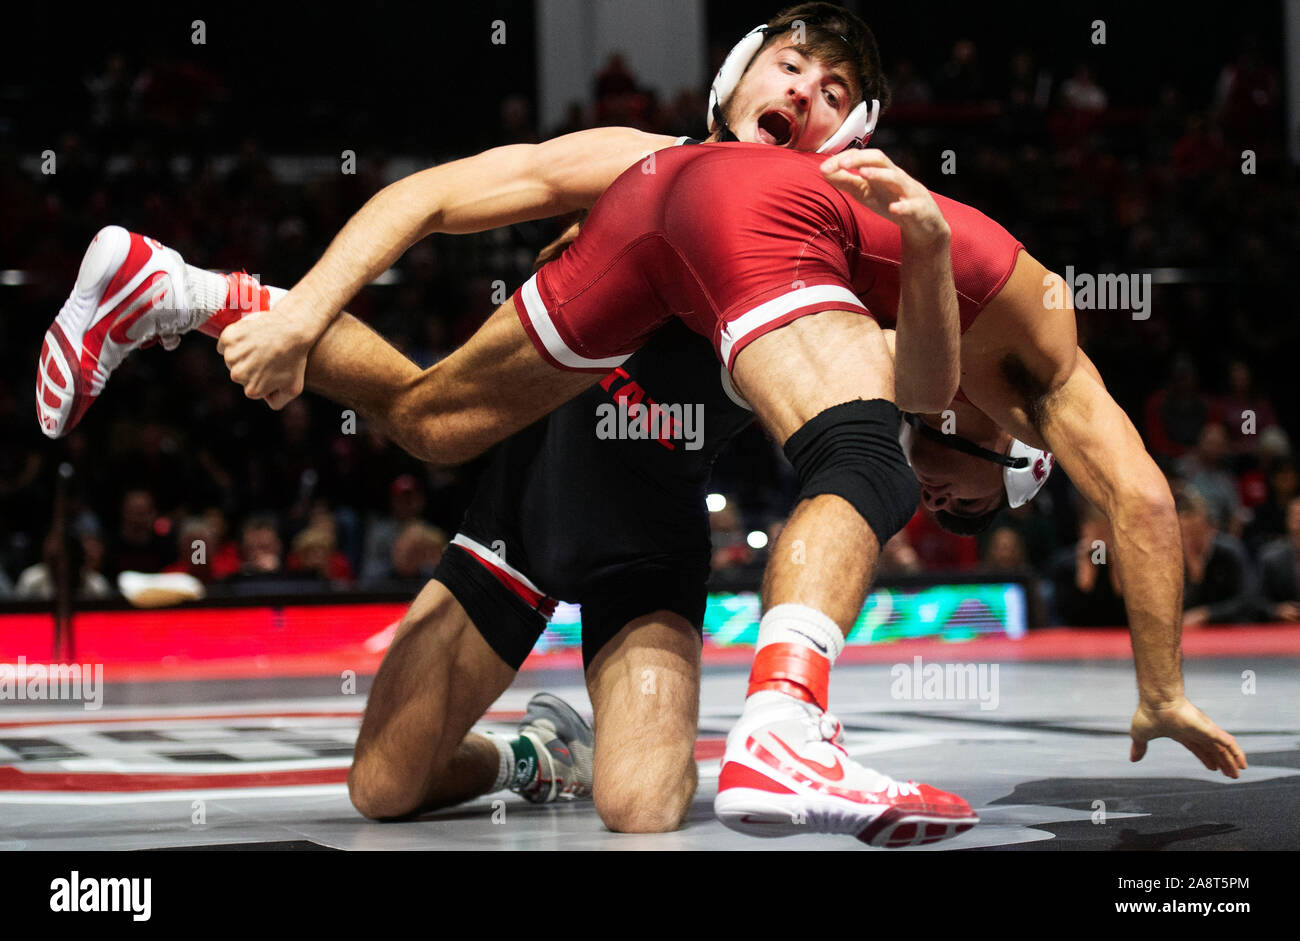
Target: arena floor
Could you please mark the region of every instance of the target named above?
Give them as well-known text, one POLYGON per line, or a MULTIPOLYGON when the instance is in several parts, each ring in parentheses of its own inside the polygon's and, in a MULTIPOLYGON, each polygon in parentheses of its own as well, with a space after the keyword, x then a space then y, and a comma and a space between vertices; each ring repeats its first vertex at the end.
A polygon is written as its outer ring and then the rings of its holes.
MULTIPOLYGON (((305 678, 113 684, 101 710, 6 703, 0 709, 0 849, 81 851, 177 848, 342 849, 799 850, 868 848, 847 837, 810 835, 766 841, 735 834, 714 821, 711 810, 723 740, 743 697, 747 670, 740 664, 706 666, 697 754, 702 778, 687 826, 676 833, 623 836, 605 831, 589 801, 536 807, 506 793, 404 823, 369 823, 352 810, 344 784, 368 679, 354 696, 338 695, 338 680, 305 678)), ((998 661, 996 709, 977 702, 896 699, 896 669, 887 663, 843 664, 835 671, 831 697, 853 756, 896 777, 911 778, 958 792, 976 807, 983 822, 967 834, 923 852, 987 849, 1068 850, 1300 850, 1300 673, 1295 656, 1209 657, 1185 662, 1189 696, 1241 742, 1251 766, 1237 782, 1207 771, 1183 748, 1167 740, 1154 742, 1142 763, 1129 763, 1127 729, 1135 700, 1133 668, 1127 659, 998 661)), ((590 712, 577 669, 527 670, 488 715, 487 727, 511 729, 533 691, 548 688, 590 712)))

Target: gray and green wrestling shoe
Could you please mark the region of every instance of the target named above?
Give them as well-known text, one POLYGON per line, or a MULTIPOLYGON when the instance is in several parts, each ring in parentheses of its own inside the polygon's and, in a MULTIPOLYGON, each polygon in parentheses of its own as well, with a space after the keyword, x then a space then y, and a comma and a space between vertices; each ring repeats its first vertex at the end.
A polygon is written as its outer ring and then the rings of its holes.
POLYGON ((520 767, 527 759, 517 762, 516 784, 510 788, 531 802, 540 803, 588 797, 592 794, 594 737, 591 727, 571 706, 553 694, 543 692, 537 694, 529 701, 524 718, 518 728, 520 738, 528 740, 533 746, 536 758, 536 771, 529 776, 527 768, 520 767))

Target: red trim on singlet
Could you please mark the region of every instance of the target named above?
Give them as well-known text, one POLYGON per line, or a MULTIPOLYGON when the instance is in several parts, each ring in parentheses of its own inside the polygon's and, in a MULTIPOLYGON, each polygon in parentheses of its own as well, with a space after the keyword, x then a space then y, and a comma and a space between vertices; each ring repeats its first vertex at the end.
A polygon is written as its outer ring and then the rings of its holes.
MULTIPOLYGON (((729 349, 726 367, 731 372, 738 354, 751 343, 770 332, 785 326, 801 318, 818 313, 835 310, 847 310, 874 318, 870 311, 864 309, 854 310, 842 301, 822 301, 797 308, 778 318, 753 329, 735 340, 729 349)), ((720 334, 726 323, 720 323, 717 333, 720 334)))
MULTIPOLYGON (((989 294, 987 299, 971 317, 961 324, 960 333, 963 335, 988 306, 1000 293, 1012 275, 1019 260, 1020 253, 1025 251, 1023 244, 1017 242, 1013 250, 1011 263, 997 282, 989 294)), ((959 387, 954 396, 954 401, 972 404, 959 385, 959 387)))
POLYGON ((537 611, 549 620, 553 615, 557 604, 556 600, 532 589, 504 569, 494 565, 477 554, 457 545, 450 545, 447 550, 459 550, 480 564, 488 571, 505 587, 531 608, 537 611))
POLYGON ((963 334, 974 321, 999 294, 1011 277, 1019 260, 1020 253, 1025 251, 1023 244, 1017 241, 1012 251, 1012 257, 1010 263, 1001 277, 996 283, 988 295, 986 301, 980 306, 978 311, 971 317, 969 322, 962 326, 961 330, 963 334))
MULTIPOLYGON (((549 351, 532 324, 523 299, 521 287, 514 292, 511 299, 520 323, 537 353, 550 365, 557 369, 567 371, 588 371, 586 370, 576 370, 559 362, 549 351)), ((606 366, 602 371, 608 371, 606 366)))

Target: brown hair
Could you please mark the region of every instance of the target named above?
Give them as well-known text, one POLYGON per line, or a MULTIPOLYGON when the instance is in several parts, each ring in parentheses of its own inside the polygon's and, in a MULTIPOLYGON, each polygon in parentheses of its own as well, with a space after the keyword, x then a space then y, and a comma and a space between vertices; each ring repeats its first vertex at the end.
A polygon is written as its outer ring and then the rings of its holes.
POLYGON ((803 23, 805 42, 792 47, 799 53, 828 67, 841 66, 848 70, 850 81, 857 83, 854 90, 862 100, 878 99, 882 110, 889 104, 890 95, 875 37, 865 22, 844 8, 825 2, 811 2, 796 5, 781 11, 769 21, 766 37, 760 50, 803 23))

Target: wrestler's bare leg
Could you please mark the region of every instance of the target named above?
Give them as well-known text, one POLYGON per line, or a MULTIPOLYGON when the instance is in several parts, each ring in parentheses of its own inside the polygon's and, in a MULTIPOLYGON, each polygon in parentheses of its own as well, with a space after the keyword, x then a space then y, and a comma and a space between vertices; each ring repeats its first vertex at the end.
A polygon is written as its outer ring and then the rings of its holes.
POLYGON ((312 349, 307 359, 306 387, 357 412, 380 427, 396 443, 417 458, 437 464, 456 464, 473 458, 491 446, 542 417, 597 381, 603 373, 560 370, 540 356, 521 326, 512 301, 505 302, 463 346, 431 368, 422 371, 376 333, 345 312, 335 319, 312 349))
POLYGON ((698 781, 694 750, 698 724, 701 644, 699 633, 682 616, 663 609, 628 622, 594 657, 585 675, 593 709, 595 738, 593 799, 603 823, 615 832, 662 832, 677 829, 686 818, 698 781))
MULTIPOLYGON (((881 330, 871 318, 852 312, 830 311, 805 317, 756 339, 738 353, 732 376, 773 438, 781 445, 809 420, 831 406, 860 399, 894 399, 893 364, 881 330)), ((863 518, 843 499, 829 494, 800 501, 771 551, 762 590, 764 610, 782 603, 798 603, 824 612, 847 634, 859 614, 874 574, 879 548, 876 536, 863 518)))
POLYGON ((490 648, 463 608, 441 582, 432 579, 411 605, 382 661, 368 699, 348 781, 350 799, 361 814, 374 819, 396 818, 456 804, 489 792, 499 771, 498 749, 490 740, 468 731, 511 684, 517 673, 490 648))
MULTIPOLYGON (((826 713, 830 669, 863 604, 879 555, 879 539, 864 517, 839 495, 821 494, 800 502, 773 548, 763 585, 764 612, 744 710, 728 737, 714 809, 722 823, 742 832, 771 837, 811 831, 845 833, 877 846, 911 845, 953 837, 979 820, 965 800, 933 788, 894 780, 853 760, 837 740, 837 726, 826 713)), ((894 400, 893 368, 883 334, 875 322, 859 313, 833 311, 807 316, 758 338, 738 354, 732 377, 775 439, 782 444, 825 409, 859 400, 894 400)), ((879 406, 861 411, 880 416, 879 406)))

